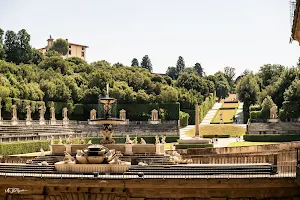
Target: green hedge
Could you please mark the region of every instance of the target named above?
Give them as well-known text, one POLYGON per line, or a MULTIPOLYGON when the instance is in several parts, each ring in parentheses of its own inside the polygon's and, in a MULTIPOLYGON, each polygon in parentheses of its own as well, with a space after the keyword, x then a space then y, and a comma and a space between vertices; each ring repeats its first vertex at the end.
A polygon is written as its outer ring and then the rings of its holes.
POLYGON ((250 120, 259 119, 261 119, 261 111, 250 111, 250 120))
POLYGON ((176 144, 175 147, 175 149, 183 149, 198 148, 209 148, 213 147, 213 144, 176 144))
POLYGON ((250 106, 249 110, 250 112, 253 111, 261 111, 262 107, 259 105, 254 105, 250 106))
POLYGON ((203 138, 230 138, 230 135, 202 135, 203 138))
POLYGON ((186 127, 188 125, 189 115, 190 114, 180 111, 180 127, 186 127))
POLYGON ((247 134, 243 136, 243 137, 245 141, 258 142, 287 142, 296 141, 300 141, 300 134, 284 134, 286 135, 280 134, 265 134, 261 135, 251 134, 247 134))
POLYGON ((1 143, 0 146, 0 155, 7 155, 22 154, 36 152, 40 152, 41 147, 44 151, 49 151, 49 141, 45 141, 47 140, 43 141, 39 141, 21 142, 15 142, 1 143))

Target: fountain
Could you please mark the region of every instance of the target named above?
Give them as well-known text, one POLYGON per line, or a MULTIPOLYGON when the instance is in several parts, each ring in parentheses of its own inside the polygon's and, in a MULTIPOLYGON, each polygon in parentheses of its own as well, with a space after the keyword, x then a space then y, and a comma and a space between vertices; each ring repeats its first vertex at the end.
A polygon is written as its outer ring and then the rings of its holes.
POLYGON ((89 124, 96 125, 103 125, 101 131, 103 138, 100 142, 102 144, 114 144, 115 142, 112 138, 113 131, 112 129, 112 125, 119 124, 120 124, 125 121, 124 119, 114 118, 111 117, 112 109, 113 104, 117 101, 115 100, 117 99, 109 97, 109 84, 107 84, 107 88, 106 97, 102 98, 99 99, 99 102, 103 104, 103 118, 90 119, 89 122, 89 124))

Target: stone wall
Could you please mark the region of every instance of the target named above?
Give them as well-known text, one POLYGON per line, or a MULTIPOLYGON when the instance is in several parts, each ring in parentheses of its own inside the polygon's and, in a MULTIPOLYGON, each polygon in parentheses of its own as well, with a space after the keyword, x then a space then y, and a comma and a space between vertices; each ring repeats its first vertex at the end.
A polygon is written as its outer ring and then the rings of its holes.
POLYGON ((300 122, 284 122, 278 121, 280 122, 272 123, 249 123, 247 126, 247 133, 250 134, 293 134, 300 133, 300 122))
POLYGON ((50 200, 54 199, 67 200, 94 200, 98 199, 105 200, 196 200, 259 200, 263 199, 266 200, 295 200, 300 198, 300 190, 299 186, 294 179, 288 178, 266 178, 212 179, 182 179, 178 178, 170 179, 120 179, 116 180, 90 179, 56 179, 20 177, 8 177, 0 176, 0 199, 11 200, 27 199, 34 200, 50 200), (23 191, 19 193, 10 194, 5 192, 9 188, 17 188, 23 191))

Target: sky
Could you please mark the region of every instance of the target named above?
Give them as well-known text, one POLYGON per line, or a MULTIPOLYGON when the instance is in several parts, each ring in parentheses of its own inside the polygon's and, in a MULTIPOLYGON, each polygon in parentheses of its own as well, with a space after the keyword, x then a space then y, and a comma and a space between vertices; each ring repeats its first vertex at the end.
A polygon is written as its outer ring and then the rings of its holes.
POLYGON ((70 42, 89 46, 86 54, 88 62, 105 60, 113 64, 119 62, 130 66, 132 58, 136 58, 140 61, 145 54, 149 56, 153 66, 153 73, 165 73, 169 66, 175 66, 179 55, 185 59, 186 67, 192 67, 196 62, 200 62, 206 74, 213 74, 227 66, 234 67, 238 76, 246 69, 257 72, 262 64, 280 64, 291 67, 296 65, 300 52, 300 47, 297 41, 289 44, 291 32, 289 0, 181 0, 84 0, 52 0, 48 1, 32 0, 0 0, 0 29, 18 31, 24 28, 31 36, 31 45, 35 48, 45 47, 50 34, 54 38, 65 38, 70 42))

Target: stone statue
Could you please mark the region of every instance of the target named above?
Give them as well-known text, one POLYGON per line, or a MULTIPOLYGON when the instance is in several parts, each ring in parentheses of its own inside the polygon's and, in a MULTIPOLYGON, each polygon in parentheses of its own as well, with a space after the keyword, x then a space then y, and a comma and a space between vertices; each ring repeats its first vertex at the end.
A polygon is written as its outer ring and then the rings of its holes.
POLYGON ((121 111, 120 109, 120 119, 125 121, 126 119, 126 112, 123 108, 121 111))
POLYGON ((278 115, 277 117, 277 107, 278 106, 274 105, 270 108, 270 119, 277 119, 278 115))
POLYGON ((160 144, 159 136, 156 135, 155 138, 156 142, 155 140, 155 144, 160 144))
POLYGON ((1 126, 3 122, 1 121, 3 121, 2 114, 1 110, 2 111, 1 99, 0 97, 0 124, 1 126))
POLYGON ((132 144, 132 142, 129 136, 130 135, 126 135, 126 139, 125 144, 132 144))
POLYGON ((70 136, 66 139, 66 144, 72 144, 72 138, 71 140, 72 135, 68 135, 70 136))
POLYGON ((162 144, 166 144, 166 140, 165 142, 166 138, 166 136, 162 136, 161 138, 161 142, 162 144))
POLYGON ((45 120, 44 116, 45 112, 44 106, 40 106, 39 109, 40 118, 39 119, 39 124, 41 125, 45 125, 45 120))
POLYGON ((31 117, 31 107, 32 106, 28 105, 26 107, 26 113, 27 111, 26 117, 26 121, 31 121, 32 120, 31 117))
POLYGON ((40 156, 45 156, 45 153, 43 149, 41 147, 40 152, 40 156))
POLYGON ((104 125, 104 126, 101 130, 101 131, 103 138, 104 139, 101 139, 100 143, 103 144, 114 144, 115 142, 115 141, 112 137, 113 134, 112 127, 111 125, 107 126, 108 125, 104 125))
POLYGON ((63 144, 62 138, 59 136, 59 140, 58 144, 61 145, 63 144))
POLYGON ((16 105, 12 105, 11 107, 12 111, 12 117, 11 122, 12 120, 12 125, 17 125, 17 109, 16 105))
POLYGON ((69 120, 68 117, 68 109, 67 108, 63 108, 63 124, 66 125, 67 125, 69 120))
POLYGON ((54 136, 51 136, 50 143, 52 146, 54 143, 54 136))
POLYGON ((133 144, 138 144, 138 141, 136 136, 133 141, 133 144))
POLYGON ((81 150, 76 150, 76 154, 77 152, 76 156, 84 156, 85 155, 83 151, 81 150))
POLYGON ((73 161, 74 161, 74 159, 70 154, 65 151, 64 154, 65 154, 64 161, 65 163, 69 163, 73 161))
POLYGON ((90 139, 87 144, 92 144, 92 141, 90 139))
POLYGON ((155 109, 151 111, 151 120, 154 121, 158 121, 158 111, 155 109))
POLYGON ((141 144, 146 144, 146 142, 142 137, 141 140, 141 144))
POLYGON ((94 109, 93 108, 90 112, 90 120, 92 120, 96 119, 96 115, 97 111, 94 109))
POLYGON ((50 122, 51 125, 55 125, 56 123, 55 112, 55 108, 53 107, 50 108, 50 113, 51 117, 50 122))

